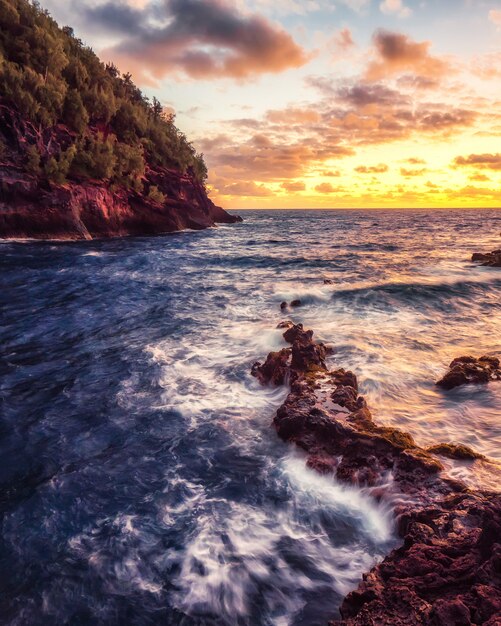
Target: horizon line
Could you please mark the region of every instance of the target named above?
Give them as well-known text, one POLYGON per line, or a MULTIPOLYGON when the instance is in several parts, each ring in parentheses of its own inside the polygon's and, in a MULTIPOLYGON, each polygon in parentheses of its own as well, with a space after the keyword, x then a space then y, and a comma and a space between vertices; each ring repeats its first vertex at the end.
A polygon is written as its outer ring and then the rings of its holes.
POLYGON ((361 211, 379 211, 383 210, 392 211, 408 211, 424 211, 433 210, 438 211, 461 210, 501 210, 501 206, 496 207, 347 207, 343 208, 337 207, 301 207, 275 208, 271 207, 261 208, 257 207, 251 208, 228 208, 227 211, 348 211, 352 210, 361 211))

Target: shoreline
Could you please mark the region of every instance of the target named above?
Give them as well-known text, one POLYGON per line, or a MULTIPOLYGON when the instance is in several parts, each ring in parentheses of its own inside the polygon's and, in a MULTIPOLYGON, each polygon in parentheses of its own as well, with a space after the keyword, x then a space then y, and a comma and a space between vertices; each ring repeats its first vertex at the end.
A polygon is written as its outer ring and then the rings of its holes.
POLYGON ((308 454, 307 466, 321 474, 333 475, 343 483, 373 488, 379 501, 405 497, 394 509, 395 521, 402 543, 366 574, 359 586, 345 597, 340 609, 341 618, 330 622, 330 626, 368 626, 376 623, 437 625, 470 624, 469 614, 477 616, 475 623, 496 626, 501 606, 501 573, 497 564, 501 557, 501 492, 468 488, 466 484, 445 476, 441 456, 488 464, 490 460, 463 445, 437 444, 425 449, 418 447, 409 433, 396 428, 377 426, 364 399, 359 393, 355 374, 344 369, 328 370, 325 361, 330 348, 314 340, 312 331, 304 330, 302 325, 287 321, 279 324, 286 342, 293 346, 269 354, 265 362, 253 364, 252 373, 263 384, 288 385, 290 390, 286 399, 276 412, 274 424, 280 439, 296 445, 308 454), (389 471, 393 476, 392 486, 388 487, 386 476, 389 471))

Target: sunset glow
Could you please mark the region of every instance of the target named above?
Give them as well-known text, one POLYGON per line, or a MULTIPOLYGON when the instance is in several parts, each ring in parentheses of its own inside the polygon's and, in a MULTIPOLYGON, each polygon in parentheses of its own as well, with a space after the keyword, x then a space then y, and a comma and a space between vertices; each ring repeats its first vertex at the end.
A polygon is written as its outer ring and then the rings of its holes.
POLYGON ((114 61, 122 71, 130 71, 140 87, 176 112, 178 125, 204 154, 209 168, 209 187, 214 201, 228 208, 458 207, 497 207, 501 205, 501 5, 495 1, 468 0, 432 2, 409 0, 158 0, 50 1, 43 3, 60 23, 72 23, 78 36, 93 46, 103 59, 114 61))

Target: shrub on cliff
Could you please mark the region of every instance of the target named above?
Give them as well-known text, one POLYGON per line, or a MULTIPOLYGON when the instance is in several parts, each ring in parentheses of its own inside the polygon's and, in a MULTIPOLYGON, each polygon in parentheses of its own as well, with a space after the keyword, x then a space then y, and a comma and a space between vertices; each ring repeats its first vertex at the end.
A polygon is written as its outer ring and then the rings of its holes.
MULTIPOLYGON (((161 104, 155 99, 152 104, 134 84, 130 74, 121 75, 115 65, 102 63, 92 50, 75 37, 71 27, 61 28, 38 3, 27 0, 0 0, 0 102, 20 112, 23 117, 41 130, 64 124, 73 132, 74 155, 64 177, 75 175, 83 177, 111 179, 117 184, 134 186, 145 170, 145 163, 174 168, 184 172, 190 170, 202 183, 206 178, 207 172, 203 158, 175 125, 173 115, 164 114, 161 104)), ((47 147, 39 153, 44 170, 57 178, 66 167, 47 147)))

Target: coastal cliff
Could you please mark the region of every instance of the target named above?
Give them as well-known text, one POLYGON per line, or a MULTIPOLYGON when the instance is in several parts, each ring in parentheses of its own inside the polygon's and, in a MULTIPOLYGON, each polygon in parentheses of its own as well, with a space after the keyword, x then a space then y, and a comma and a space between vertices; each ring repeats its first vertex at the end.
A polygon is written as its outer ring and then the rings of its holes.
POLYGON ((191 171, 183 172, 175 168, 146 166, 138 186, 116 185, 108 181, 76 176, 57 182, 47 177, 42 171, 31 173, 26 166, 26 146, 38 145, 48 158, 61 152, 71 142, 72 134, 69 129, 61 125, 42 132, 23 120, 12 109, 0 105, 0 136, 9 147, 0 158, 0 238, 60 239, 73 240, 135 235, 146 235, 178 231, 185 229, 203 229, 219 223, 231 223, 240 221, 240 217, 230 215, 211 201, 204 186, 191 171))
POLYGON ((149 101, 134 84, 129 74, 122 75, 114 65, 101 63, 93 51, 76 38, 69 27, 60 28, 45 10, 24 0, 5 0, 0 17, 0 238, 73 239, 164 233, 187 229, 203 229, 220 222, 229 223, 240 221, 239 217, 228 214, 209 199, 205 184, 207 169, 203 158, 174 123, 174 115, 164 109, 158 100, 149 101))

